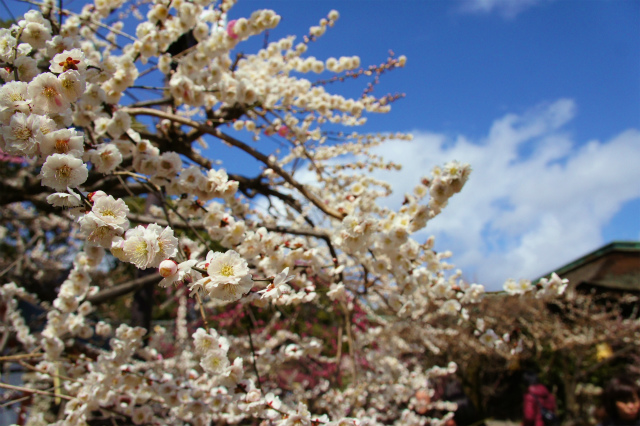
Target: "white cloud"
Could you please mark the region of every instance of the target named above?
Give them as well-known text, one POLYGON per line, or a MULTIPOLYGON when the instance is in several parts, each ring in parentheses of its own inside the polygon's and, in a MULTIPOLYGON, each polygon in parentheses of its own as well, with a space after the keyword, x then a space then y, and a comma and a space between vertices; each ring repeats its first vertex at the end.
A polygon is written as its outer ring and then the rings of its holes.
POLYGON ((532 7, 542 2, 544 0, 462 0, 460 11, 466 13, 490 13, 495 12, 507 19, 512 19, 520 13, 527 9, 532 7))
POLYGON ((640 154, 640 131, 636 129, 627 130, 604 142, 594 140, 583 143, 576 142, 562 127, 575 116, 576 110, 573 100, 563 99, 537 107, 521 115, 509 114, 494 121, 485 139, 474 141, 460 135, 453 139, 441 134, 417 132, 413 142, 393 141, 376 149, 378 153, 405 166, 401 173, 384 173, 381 177, 393 184, 396 193, 388 202, 397 207, 405 192, 410 192, 421 176, 428 175, 433 167, 454 160, 471 163, 473 170, 471 178, 461 193, 454 196, 447 208, 427 226, 427 232, 439 238, 436 248, 454 250, 454 263, 465 271, 468 279, 475 279, 496 290, 507 277, 533 279, 565 264, 603 244, 602 229, 626 202, 640 197, 640 169, 637 165, 640 154))

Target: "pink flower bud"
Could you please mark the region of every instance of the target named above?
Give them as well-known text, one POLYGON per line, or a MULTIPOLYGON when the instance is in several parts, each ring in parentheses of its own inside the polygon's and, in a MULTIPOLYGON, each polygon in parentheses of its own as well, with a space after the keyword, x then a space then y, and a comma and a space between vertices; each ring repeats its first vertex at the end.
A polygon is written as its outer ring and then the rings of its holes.
POLYGON ((279 127, 278 132, 279 136, 284 137, 288 134, 289 130, 287 126, 285 125, 283 125, 279 127))
POLYGON ((239 37, 238 36, 233 30, 234 27, 237 21, 238 20, 232 20, 228 22, 227 27, 227 33, 229 37, 233 39, 237 39, 239 37))
POLYGON ((103 191, 100 190, 96 191, 89 193, 87 197, 91 203, 95 203, 99 198, 105 197, 108 195, 103 191))
POLYGON ((162 277, 166 278, 176 274, 178 271, 178 265, 175 261, 170 259, 165 259, 167 260, 162 261, 159 266, 159 273, 162 277))

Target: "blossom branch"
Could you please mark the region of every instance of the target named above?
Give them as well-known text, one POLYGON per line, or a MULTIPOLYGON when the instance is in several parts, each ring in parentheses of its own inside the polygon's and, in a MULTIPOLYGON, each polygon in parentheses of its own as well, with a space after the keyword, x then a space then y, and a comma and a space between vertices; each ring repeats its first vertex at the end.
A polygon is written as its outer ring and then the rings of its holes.
POLYGON ((21 391, 27 393, 42 395, 44 396, 57 397, 71 401, 77 398, 72 397, 62 394, 58 394, 25 387, 17 386, 4 383, 0 382, 0 388, 5 388, 5 389, 21 391))
POLYGON ((313 204, 326 214, 338 219, 342 219, 345 215, 328 207, 304 186, 291 177, 288 173, 268 157, 246 144, 232 137, 221 132, 219 129, 199 123, 191 119, 149 108, 124 108, 121 110, 131 115, 149 115, 167 119, 172 121, 198 129, 217 137, 249 154, 260 161, 273 170, 287 182, 295 188, 313 204))
POLYGON ((101 291, 94 295, 88 297, 85 299, 95 305, 97 305, 111 300, 137 290, 147 284, 154 282, 159 282, 161 278, 159 274, 156 273, 139 278, 107 289, 101 291))

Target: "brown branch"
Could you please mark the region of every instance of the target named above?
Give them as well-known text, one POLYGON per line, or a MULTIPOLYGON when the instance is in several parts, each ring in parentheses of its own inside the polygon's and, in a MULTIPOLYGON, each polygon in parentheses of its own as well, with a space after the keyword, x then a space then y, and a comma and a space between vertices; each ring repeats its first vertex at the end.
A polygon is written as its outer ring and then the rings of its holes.
POLYGON ((322 211, 328 215, 341 220, 345 215, 327 206, 312 193, 303 185, 298 182, 288 173, 268 157, 253 148, 238 140, 215 129, 214 135, 228 143, 246 152, 266 165, 279 175, 288 183, 299 191, 301 194, 322 211))
POLYGON ((230 136, 223 133, 218 129, 184 117, 149 108, 123 108, 122 111, 132 115, 149 115, 167 119, 181 124, 189 126, 215 136, 231 145, 236 147, 262 162, 280 176, 288 183, 295 188, 306 198, 313 204, 326 214, 338 219, 342 219, 345 215, 327 206, 303 185, 298 182, 288 173, 266 155, 260 152, 248 145, 230 136))
POLYGON ((74 400, 75 398, 66 395, 53 393, 25 387, 15 386, 4 383, 0 383, 0 388, 3 388, 13 390, 21 391, 27 393, 37 394, 46 396, 55 397, 60 397, 67 400, 74 400))
MULTIPOLYGON (((148 224, 155 223, 161 226, 169 226, 169 224, 166 220, 152 216, 147 215, 135 214, 130 213, 126 216, 131 222, 148 224)), ((191 222, 190 225, 178 223, 173 223, 171 227, 175 229, 189 229, 193 228, 198 229, 203 229, 203 224, 200 222, 191 222)))
POLYGON ((128 107, 134 108, 149 107, 159 105, 173 104, 173 98, 169 97, 164 98, 152 100, 142 101, 129 105, 128 107))
POLYGON ((266 226, 265 228, 269 231, 273 232, 293 234, 293 235, 310 236, 322 239, 326 241, 329 237, 327 233, 323 231, 305 230, 285 227, 283 226, 266 226))
POLYGON ((339 383, 341 367, 343 336, 343 328, 342 323, 340 323, 338 329, 337 346, 337 350, 335 358, 336 360, 336 365, 335 380, 339 383))
POLYGON ((94 305, 100 304, 134 291, 144 286, 145 284, 155 282, 153 281, 159 282, 160 278, 161 278, 159 274, 155 273, 155 274, 145 276, 110 288, 104 290, 86 299, 94 305))
MULTIPOLYGON (((305 236, 310 236, 322 239, 326 242, 332 257, 335 268, 338 266, 338 255, 332 243, 329 235, 325 231, 302 230, 280 226, 276 226, 272 227, 267 226, 266 229, 272 232, 286 233, 305 236)), ((340 281, 344 281, 343 272, 339 272, 339 277, 340 281)))
POLYGON ((31 353, 27 354, 21 354, 4 356, 0 357, 0 362, 16 361, 24 359, 40 357, 44 355, 44 353, 31 353))
POLYGON ((253 342, 252 335, 252 324, 253 314, 251 310, 250 306, 247 306, 247 310, 250 315, 249 320, 246 327, 249 339, 250 348, 252 353, 252 361, 254 372, 256 376, 257 385, 261 392, 262 391, 261 380, 257 366, 257 358, 256 353, 253 342))

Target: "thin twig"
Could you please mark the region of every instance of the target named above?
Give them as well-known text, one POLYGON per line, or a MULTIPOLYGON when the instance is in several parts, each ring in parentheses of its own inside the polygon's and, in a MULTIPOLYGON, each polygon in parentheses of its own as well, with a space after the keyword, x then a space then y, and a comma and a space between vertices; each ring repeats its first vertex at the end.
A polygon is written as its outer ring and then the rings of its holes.
POLYGON ((44 353, 34 353, 32 354, 23 354, 4 356, 0 357, 0 362, 12 361, 39 357, 44 355, 44 353))
POLYGON ((357 365, 357 361, 355 355, 355 344, 352 333, 351 322, 350 316, 347 307, 342 302, 341 304, 342 309, 345 316, 345 326, 347 333, 349 352, 352 359, 353 366, 354 382, 357 382, 358 376, 357 365))
MULTIPOLYGON (((147 107, 166 104, 172 104, 174 100, 170 97, 166 97, 165 98, 143 101, 141 101, 131 105, 128 106, 130 107, 147 107)), ((140 77, 142 74, 141 72, 140 77)))
POLYGON ((346 215, 329 207, 305 186, 297 181, 287 172, 268 156, 258 151, 252 147, 228 135, 223 133, 218 129, 184 117, 149 108, 123 108, 120 110, 131 115, 149 115, 167 119, 185 125, 192 127, 214 136, 242 150, 263 163, 270 168, 280 176, 288 183, 295 188, 313 204, 328 215, 341 220, 346 215))
POLYGON ((53 397, 59 396, 60 397, 67 400, 74 400, 75 398, 63 394, 57 395, 53 393, 30 388, 11 385, 4 383, 0 383, 0 388, 2 388, 36 394, 53 397))
POLYGON ((137 89, 154 90, 158 90, 162 91, 170 89, 167 87, 160 87, 152 86, 136 85, 132 85, 134 86, 129 86, 130 89, 137 89))
POLYGON ((149 275, 103 290, 96 294, 85 299, 95 305, 103 303, 112 299, 134 291, 143 286, 154 281, 159 282, 161 277, 158 273, 149 275))
POLYGON ((4 408, 10 405, 27 400, 33 397, 31 395, 27 395, 29 396, 22 397, 12 400, 0 405, 0 408, 4 408))
POLYGON ((206 330, 210 329, 209 328, 208 322, 206 318, 203 305, 202 300, 198 291, 195 291, 196 298, 198 302, 199 306, 200 313, 206 330))
MULTIPOLYGON (((82 19, 86 21, 104 28, 116 34, 129 39, 135 42, 138 39, 128 34, 115 29, 101 22, 90 19, 82 19)), ((17 0, 22 2, 35 5, 41 7, 42 3, 36 1, 30 0, 17 0)), ((61 11, 59 9, 57 10, 59 13, 63 12, 67 14, 76 16, 80 18, 80 15, 71 11, 67 10, 61 11)))
POLYGON ((336 361, 336 381, 339 382, 341 365, 342 351, 342 345, 343 331, 342 324, 340 324, 338 328, 337 344, 336 361))
POLYGON ((64 380, 76 382, 77 380, 73 378, 66 376, 58 374, 53 374, 24 362, 25 361, 20 361, 19 364, 23 367, 36 372, 53 377, 57 377, 64 380))
POLYGON ((167 207, 168 207, 186 224, 189 229, 193 231, 196 237, 203 245, 209 249, 210 249, 209 245, 204 239, 189 222, 183 215, 178 212, 176 208, 171 205, 167 203, 166 202, 167 207))
MULTIPOLYGON (((253 343, 251 330, 252 326, 250 321, 247 326, 248 337, 249 337, 250 348, 252 352, 252 362, 254 371, 256 375, 258 387, 262 392, 261 382, 261 379, 258 371, 256 359, 256 354, 253 343)), ((251 311, 249 307, 247 307, 248 310, 250 314, 250 317, 253 317, 253 313, 251 311)))

